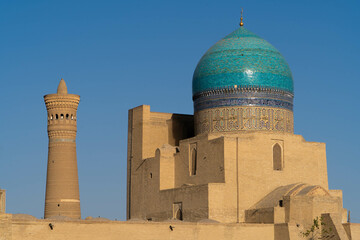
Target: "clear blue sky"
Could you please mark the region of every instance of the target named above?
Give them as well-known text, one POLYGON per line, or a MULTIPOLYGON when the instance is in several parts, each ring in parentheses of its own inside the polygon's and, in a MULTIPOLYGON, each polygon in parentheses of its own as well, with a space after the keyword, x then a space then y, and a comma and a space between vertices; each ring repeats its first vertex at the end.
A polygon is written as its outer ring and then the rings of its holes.
POLYGON ((328 177, 331 189, 342 189, 344 194, 344 207, 351 210, 352 221, 360 222, 360 142, 359 72, 360 54, 359 0, 337 1, 324 0, 312 1, 264 0, 242 1, 185 0, 181 1, 153 1, 67 0, 58 1, 38 0, 1 0, 0 5, 0 114, 0 187, 7 190, 7 212, 12 213, 26 213, 41 218, 43 214, 46 175, 47 153, 46 111, 42 95, 55 92, 61 76, 67 83, 69 92, 82 95, 78 113, 78 133, 77 144, 82 216, 98 216, 125 220, 126 195, 127 110, 142 104, 149 104, 154 111, 192 114, 191 85, 192 75, 197 63, 206 50, 223 37, 238 27, 240 8, 244 8, 245 27, 272 43, 284 56, 291 68, 295 83, 295 132, 304 136, 307 141, 327 142, 328 177))

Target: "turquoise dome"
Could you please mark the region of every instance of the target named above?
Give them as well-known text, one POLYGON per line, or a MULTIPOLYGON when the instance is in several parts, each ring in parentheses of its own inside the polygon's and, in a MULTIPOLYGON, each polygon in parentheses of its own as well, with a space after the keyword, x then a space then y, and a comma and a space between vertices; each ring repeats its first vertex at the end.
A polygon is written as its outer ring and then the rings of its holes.
POLYGON ((254 34, 243 27, 241 27, 236 30, 219 41, 206 52, 199 62, 193 76, 193 97, 204 92, 216 89, 223 89, 245 87, 256 87, 284 91, 293 94, 293 79, 290 69, 283 56, 270 43, 254 34))

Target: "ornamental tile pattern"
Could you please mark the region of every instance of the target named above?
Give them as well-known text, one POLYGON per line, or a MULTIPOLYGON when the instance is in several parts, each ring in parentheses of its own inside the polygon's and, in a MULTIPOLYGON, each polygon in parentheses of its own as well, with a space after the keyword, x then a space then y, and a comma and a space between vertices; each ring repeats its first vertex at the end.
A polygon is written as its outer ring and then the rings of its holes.
POLYGON ((248 88, 229 88, 227 89, 218 89, 214 91, 208 91, 194 96, 194 112, 200 111, 205 109, 221 107, 240 106, 257 106, 282 108, 287 109, 293 111, 293 95, 287 92, 281 91, 274 89, 248 88))
POLYGON ((294 124, 293 117, 293 112, 285 109, 265 107, 225 107, 221 108, 216 108, 204 110, 195 113, 195 133, 198 134, 205 133, 228 132, 247 130, 274 131, 279 132, 293 133, 293 128, 294 124))
POLYGON ((193 80, 193 95, 214 89, 232 87, 236 86, 241 87, 247 86, 277 89, 293 93, 293 81, 290 69, 283 56, 269 43, 263 39, 252 33, 243 27, 241 27, 218 42, 206 52, 199 62, 194 73, 193 80))

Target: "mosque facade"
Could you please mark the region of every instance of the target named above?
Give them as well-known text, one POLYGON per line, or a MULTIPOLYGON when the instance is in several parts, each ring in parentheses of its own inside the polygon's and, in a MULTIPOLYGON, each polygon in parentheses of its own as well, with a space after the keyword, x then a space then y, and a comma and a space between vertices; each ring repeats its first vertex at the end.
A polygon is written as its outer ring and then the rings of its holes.
POLYGON ((151 112, 149 106, 140 106, 129 111, 128 144, 128 203, 127 210, 128 218, 142 219, 150 221, 161 221, 172 219, 194 222, 206 220, 224 223, 286 223, 309 224, 317 217, 323 214, 331 214, 333 221, 344 224, 347 220, 347 212, 342 205, 342 190, 329 190, 327 172, 325 143, 308 142, 300 135, 294 135, 293 104, 293 79, 290 69, 283 56, 267 42, 242 26, 219 41, 206 52, 197 65, 192 82, 193 90, 194 116, 151 112))
POLYGON ((253 239, 276 240, 327 239, 360 240, 360 225, 348 221, 347 210, 343 208, 342 191, 329 189, 328 181, 325 143, 308 142, 300 135, 294 134, 293 100, 294 96, 293 78, 290 69, 283 56, 268 42, 246 29, 241 22, 239 28, 222 39, 209 49, 200 60, 195 70, 192 83, 194 108, 194 115, 152 112, 150 106, 144 105, 129 110, 128 119, 127 176, 127 222, 90 218, 80 220, 80 201, 76 159, 76 113, 80 96, 67 93, 65 82, 61 80, 57 93, 44 96, 48 114, 49 152, 45 210, 45 220, 23 215, 4 213, 5 201, 5 191, 0 191, 0 239, 8 240, 27 239, 207 239, 253 239))

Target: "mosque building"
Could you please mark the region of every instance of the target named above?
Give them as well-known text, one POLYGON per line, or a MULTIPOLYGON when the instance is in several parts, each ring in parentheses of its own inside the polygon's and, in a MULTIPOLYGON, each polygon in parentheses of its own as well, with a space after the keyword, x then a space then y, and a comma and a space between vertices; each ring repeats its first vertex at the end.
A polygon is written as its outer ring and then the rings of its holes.
POLYGON ((44 220, 4 213, 5 191, 0 191, 0 239, 9 240, 30 239, 226 239, 296 240, 321 238, 328 239, 355 240, 360 239, 360 225, 348 221, 347 210, 343 208, 342 191, 329 189, 328 182, 325 143, 308 142, 300 135, 294 134, 293 100, 294 96, 293 78, 289 67, 283 56, 269 43, 244 27, 241 19, 240 27, 213 45, 203 56, 196 67, 192 82, 192 96, 194 104, 194 115, 152 112, 147 104, 129 110, 128 119, 127 176, 127 222, 88 218, 81 221, 79 189, 76 158, 76 113, 80 97, 74 94, 68 94, 65 82, 61 80, 56 94, 45 95, 45 101, 48 112, 49 151, 44 220))
POLYGON ((311 222, 315 218, 324 213, 331 213, 337 222, 346 222, 346 211, 342 206, 342 191, 328 189, 325 143, 306 142, 302 136, 294 134, 293 105, 293 80, 291 72, 283 56, 268 42, 241 26, 211 47, 200 60, 195 70, 192 84, 193 88, 194 116, 151 112, 149 106, 140 106, 129 111, 128 150, 128 219, 137 218, 158 221, 174 218, 186 221, 213 220, 224 223, 287 223, 295 221, 299 223, 311 222))

